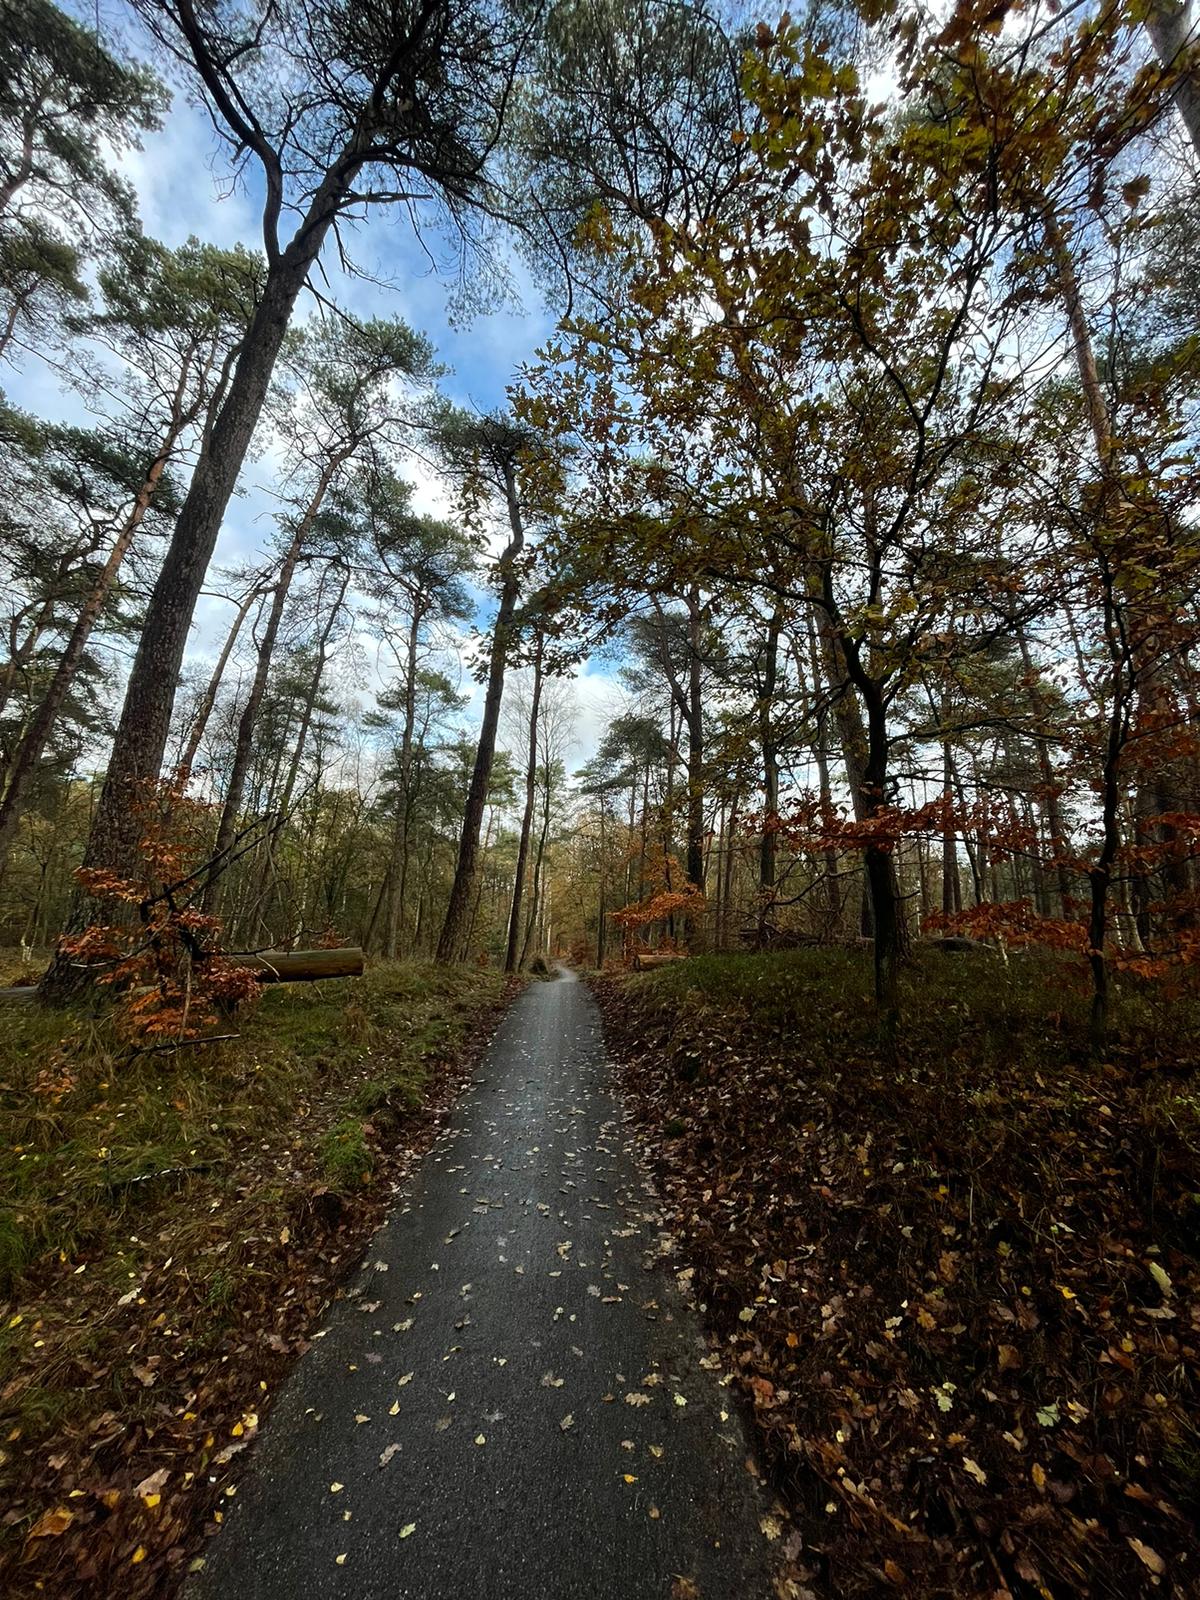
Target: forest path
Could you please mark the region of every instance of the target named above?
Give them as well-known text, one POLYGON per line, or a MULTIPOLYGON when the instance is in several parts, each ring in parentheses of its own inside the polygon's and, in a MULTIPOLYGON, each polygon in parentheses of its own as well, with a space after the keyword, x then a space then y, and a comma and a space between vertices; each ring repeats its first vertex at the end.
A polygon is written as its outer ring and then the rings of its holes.
POLYGON ((658 1600, 697 1592, 702 1600, 764 1600, 771 1593, 769 1552, 758 1523, 770 1507, 746 1465, 749 1443, 729 1390, 720 1386, 701 1329, 659 1254, 659 1214, 622 1129, 594 1001, 571 974, 527 987, 506 1016, 445 1134, 417 1170, 367 1251, 355 1283, 280 1393, 220 1531, 206 1547, 204 1568, 185 1586, 186 1600, 300 1600, 311 1595, 373 1600, 658 1600))

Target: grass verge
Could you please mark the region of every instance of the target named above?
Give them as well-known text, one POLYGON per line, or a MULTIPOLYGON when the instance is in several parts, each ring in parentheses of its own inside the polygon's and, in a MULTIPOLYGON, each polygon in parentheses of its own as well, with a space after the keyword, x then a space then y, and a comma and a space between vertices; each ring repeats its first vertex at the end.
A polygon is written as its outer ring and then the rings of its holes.
POLYGON ((1200 1592, 1200 1087, 1200 1001, 1195 994, 1159 999, 1130 986, 1119 996, 1113 1046, 1102 1064, 1085 1060, 1087 986, 1062 962, 922 953, 905 977, 905 1022, 897 1062, 886 1064, 874 1044, 869 962, 855 952, 809 951, 774 955, 695 958, 648 974, 597 980, 608 1035, 694 1278, 692 1282, 755 1416, 770 1461, 796 1513, 790 1539, 797 1583, 832 1596, 1023 1597, 1194 1595, 1200 1592))
POLYGON ((377 966, 359 980, 269 988, 231 1043, 131 1058, 101 1020, 67 1018, 20 1005, 0 1009, 0 1421, 0 1591, 8 1596, 101 1597, 164 1594, 187 1566, 193 1536, 214 1509, 280 1378, 383 1212, 406 1161, 429 1141, 463 1066, 486 1038, 507 988, 498 973, 413 964, 377 966))

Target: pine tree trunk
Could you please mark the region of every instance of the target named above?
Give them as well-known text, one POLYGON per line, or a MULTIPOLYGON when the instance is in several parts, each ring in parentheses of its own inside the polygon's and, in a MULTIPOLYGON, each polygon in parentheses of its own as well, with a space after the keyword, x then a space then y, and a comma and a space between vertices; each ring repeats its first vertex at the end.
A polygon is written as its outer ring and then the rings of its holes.
POLYGON ((1145 25, 1163 68, 1179 73, 1173 97, 1196 151, 1200 155, 1200 25, 1193 18, 1187 0, 1150 0, 1145 25))
POLYGON ((486 692, 479 737, 466 801, 454 878, 437 949, 437 961, 447 964, 461 958, 479 847, 479 838, 491 775, 509 651, 518 594, 518 579, 514 562, 525 541, 513 468, 506 470, 506 498, 512 536, 499 562, 502 577, 500 602, 493 630, 486 692))
MULTIPOLYGON (((288 549, 275 586, 265 628, 258 647, 255 671, 249 694, 239 719, 225 796, 213 851, 214 859, 220 862, 231 848, 236 835, 252 753, 253 739, 259 711, 265 692, 275 644, 300 552, 301 533, 297 531, 288 549)), ((216 903, 221 879, 213 875, 207 882, 202 900, 203 910, 210 913, 216 903)))
POLYGON ((607 914, 606 891, 606 865, 605 818, 605 797, 602 791, 599 798, 600 838, 599 881, 597 927, 596 962, 598 971, 603 969, 606 952, 606 920, 607 914))
POLYGON ((517 966, 520 919, 533 818, 536 782, 538 726, 542 682, 543 637, 539 630, 534 659, 534 675, 529 723, 529 735, 525 782, 525 796, 511 903, 504 970, 508 973, 514 972, 517 966))
POLYGON ((234 619, 222 647, 194 720, 180 764, 181 774, 185 779, 191 775, 198 751, 214 707, 224 673, 242 627, 254 602, 262 592, 261 586, 255 583, 248 591, 238 606, 234 619))
POLYGON ((408 876, 412 775, 412 753, 416 714, 416 682, 418 653, 424 609, 419 601, 414 600, 406 651, 404 721, 402 732, 400 768, 400 796, 392 844, 392 854, 388 869, 391 886, 388 908, 385 954, 388 959, 396 959, 400 947, 408 876))
POLYGON ((550 763, 548 758, 544 770, 543 812, 535 859, 531 901, 519 963, 522 968, 528 963, 535 937, 542 900, 544 862, 550 823, 552 795, 551 779, 552 775, 550 763))
MULTIPOLYGON (((274 368, 297 299, 354 173, 339 166, 339 180, 322 185, 288 248, 273 262, 206 449, 197 464, 149 603, 109 761, 104 785, 85 849, 83 865, 133 877, 138 867, 140 824, 137 805, 142 784, 159 777, 181 665, 196 604, 228 505, 263 408, 274 368)), ((79 986, 80 972, 70 962, 54 959, 39 988, 44 1001, 64 996, 79 986)), ((85 925, 93 910, 81 896, 69 921, 73 929, 85 925)))
POLYGON ((0 883, 3 879, 8 845, 18 821, 20 804, 29 780, 38 765, 62 705, 72 685, 89 640, 121 566, 157 492, 163 474, 186 420, 181 410, 183 377, 174 399, 171 422, 105 562, 83 604, 41 704, 28 725, 13 756, 6 789, 0 805, 0 883))

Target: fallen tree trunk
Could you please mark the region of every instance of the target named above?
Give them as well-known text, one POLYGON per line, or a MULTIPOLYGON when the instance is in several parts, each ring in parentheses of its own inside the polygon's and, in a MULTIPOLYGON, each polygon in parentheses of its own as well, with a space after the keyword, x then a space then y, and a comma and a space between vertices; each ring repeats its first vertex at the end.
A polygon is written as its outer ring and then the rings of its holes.
POLYGON ((646 951, 635 953, 632 960, 633 971, 646 971, 686 958, 683 952, 669 952, 646 951))
MULTIPOLYGON (((293 951, 271 951, 248 953, 229 953, 227 959, 239 966, 252 968, 262 983, 286 983, 315 981, 362 976, 364 969, 364 954, 361 946, 293 951)), ((30 1002, 38 993, 36 983, 0 990, 0 1001, 30 1002)))
POLYGON ((336 978, 362 976, 364 969, 364 955, 361 947, 340 947, 293 951, 268 951, 249 954, 230 954, 227 959, 239 966, 253 969, 261 982, 302 982, 336 978))

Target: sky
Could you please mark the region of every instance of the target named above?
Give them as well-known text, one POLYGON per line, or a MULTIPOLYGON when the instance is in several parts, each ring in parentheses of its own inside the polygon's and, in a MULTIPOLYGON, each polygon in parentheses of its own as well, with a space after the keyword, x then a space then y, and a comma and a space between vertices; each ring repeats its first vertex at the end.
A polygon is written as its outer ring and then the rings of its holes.
MULTIPOLYGON (((500 240, 498 249, 512 286, 507 296, 484 313, 458 319, 454 305, 459 276, 451 250, 432 232, 421 242, 401 208, 379 208, 345 235, 361 276, 349 277, 338 267, 335 250, 327 249, 321 261, 327 278, 320 286, 342 309, 359 316, 399 316, 433 341, 439 362, 449 369, 439 386, 457 404, 482 411, 504 406, 507 386, 553 330, 555 319, 511 245, 500 240)), ((160 129, 143 136, 140 149, 120 152, 117 163, 135 188, 143 231, 172 248, 192 235, 225 248, 238 243, 259 251, 262 241, 257 172, 243 186, 231 186, 222 148, 205 113, 173 84, 173 103, 160 129)), ((273 533, 270 454, 246 462, 223 526, 212 568, 242 565, 265 547, 273 533)), ((608 663, 591 662, 578 669, 574 691, 576 730, 568 765, 575 769, 592 756, 621 694, 608 663)), ((12 403, 45 418, 84 420, 84 402, 75 392, 63 389, 57 375, 30 354, 16 371, 5 371, 4 386, 12 403)), ((232 607, 208 593, 199 602, 189 647, 189 661, 213 656, 232 615, 232 607)), ((422 512, 453 515, 452 501, 432 468, 412 457, 400 469, 415 485, 414 507, 422 512)), ((102 27, 122 39, 133 55, 149 56, 125 6, 102 7, 102 27)), ((472 720, 483 694, 462 662, 461 690, 474 696, 465 716, 472 720)), ((306 293, 297 308, 297 321, 317 314, 316 300, 306 293)), ((69 7, 85 24, 95 25, 95 6, 69 7)), ((490 598, 480 591, 477 622, 488 620, 490 598)), ((369 661, 375 660, 371 640, 363 639, 369 661)), ((370 703, 370 682, 361 698, 370 703)))

